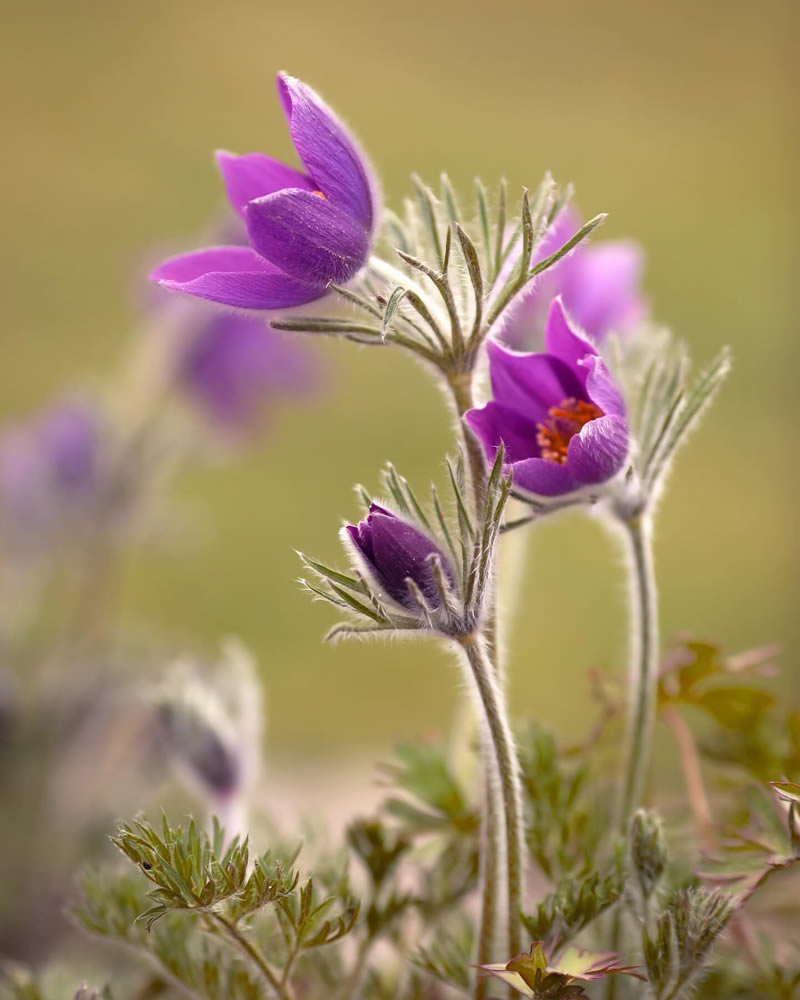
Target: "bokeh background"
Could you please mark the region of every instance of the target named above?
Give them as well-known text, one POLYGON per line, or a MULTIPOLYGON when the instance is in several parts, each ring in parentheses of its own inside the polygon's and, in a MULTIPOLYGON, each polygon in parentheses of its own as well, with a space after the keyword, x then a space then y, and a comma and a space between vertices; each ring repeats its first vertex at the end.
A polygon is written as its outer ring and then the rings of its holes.
MULTIPOLYGON (((657 552, 664 636, 681 629, 724 643, 731 650, 775 640, 784 643, 785 690, 800 690, 798 675, 797 388, 797 71, 798 5, 791 0, 677 0, 665 5, 632 0, 480 3, 428 0, 424 3, 147 0, 124 3, 5 1, 0 44, 0 89, 5 99, 0 184, 3 304, 0 410, 6 418, 35 408, 65 384, 84 383, 115 369, 131 338, 135 274, 152 246, 191 247, 222 198, 210 151, 217 147, 293 156, 272 79, 283 68, 314 85, 359 133, 379 170, 388 202, 398 204, 413 169, 431 181, 444 169, 465 193, 477 173, 492 185, 504 174, 513 189, 537 183, 545 169, 575 184, 583 213, 610 212, 602 237, 635 236, 648 250, 646 285, 656 317, 677 329, 702 363, 725 341, 733 345, 737 367, 721 399, 683 454, 660 512, 657 552)), ((224 467, 187 473, 178 481, 179 503, 201 528, 180 554, 145 551, 124 568, 124 622, 148 622, 175 641, 214 649, 221 635, 238 634, 256 653, 268 688, 268 752, 274 759, 321 760, 386 750, 395 740, 444 730, 457 695, 451 668, 434 648, 363 644, 324 647, 319 640, 334 618, 298 591, 295 547, 335 561, 340 520, 356 513, 352 483, 375 484, 380 466, 389 458, 416 483, 438 474, 451 440, 440 397, 418 367, 400 353, 324 343, 327 389, 316 399, 277 410, 266 433, 224 467)), ((546 718, 562 731, 583 725, 590 713, 586 668, 621 669, 625 652, 623 584, 614 547, 590 519, 564 516, 538 531, 528 550, 522 581, 520 625, 508 635, 515 712, 546 718)))

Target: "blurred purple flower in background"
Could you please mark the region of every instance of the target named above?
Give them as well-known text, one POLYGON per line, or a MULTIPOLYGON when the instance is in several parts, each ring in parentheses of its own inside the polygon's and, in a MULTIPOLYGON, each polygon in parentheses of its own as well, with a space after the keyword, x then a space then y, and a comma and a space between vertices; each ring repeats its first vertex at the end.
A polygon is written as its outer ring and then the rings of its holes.
POLYGON ((506 446, 507 465, 513 469, 515 491, 555 497, 588 486, 597 486, 614 477, 622 468, 629 452, 629 433, 624 401, 594 347, 573 329, 560 298, 551 304, 546 324, 544 352, 528 354, 514 352, 496 342, 489 342, 488 349, 493 400, 467 413, 465 419, 482 444, 491 462, 501 442, 506 446))
POLYGON ((98 413, 88 401, 72 398, 58 403, 28 422, 11 425, 0 432, 0 515, 17 540, 28 531, 40 532, 82 508, 95 497, 99 485, 102 441, 98 413))
POLYGON ((416 613, 419 609, 406 581, 410 579, 417 585, 431 608, 436 609, 440 603, 439 591, 434 580, 432 559, 439 556, 445 576, 452 586, 455 577, 448 560, 435 542, 420 530, 376 503, 371 503, 367 518, 356 525, 347 525, 345 531, 361 559, 381 589, 400 605, 416 613))
POLYGON ((341 121, 313 90, 295 78, 279 74, 278 91, 293 142, 306 173, 300 172, 258 152, 239 156, 220 151, 216 157, 231 204, 246 225, 248 246, 215 246, 171 258, 155 269, 150 276, 167 288, 238 309, 261 311, 283 309, 308 303, 323 297, 330 282, 348 282, 367 263, 379 213, 379 194, 369 162, 341 121))
MULTIPOLYGON (((644 259, 643 251, 635 241, 619 240, 591 244, 585 242, 535 280, 506 310, 498 337, 510 347, 520 350, 541 349, 545 324, 552 301, 559 295, 572 320, 599 346, 611 332, 626 333, 647 317, 648 303, 640 288, 644 259)), ((551 225, 533 255, 532 263, 537 264, 559 249, 580 229, 580 219, 574 210, 565 208, 551 225)))
POLYGON ((318 386, 318 366, 314 357, 297 340, 270 329, 258 318, 237 314, 214 313, 192 306, 183 321, 187 324, 193 319, 196 323, 177 362, 177 379, 179 385, 212 422, 226 430, 240 431, 255 427, 267 408, 278 396, 302 394, 318 386))

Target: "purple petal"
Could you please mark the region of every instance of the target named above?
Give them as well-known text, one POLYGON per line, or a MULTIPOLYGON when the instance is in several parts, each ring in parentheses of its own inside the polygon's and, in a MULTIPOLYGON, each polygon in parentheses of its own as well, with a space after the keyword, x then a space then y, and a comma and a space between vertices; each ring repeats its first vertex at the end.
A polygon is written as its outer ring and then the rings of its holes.
POLYGON ((167 259, 150 272, 150 279, 161 283, 165 281, 183 284, 210 272, 274 270, 248 246, 226 245, 205 248, 183 254, 167 259))
POLYGON ((600 341, 612 330, 625 332, 641 320, 648 309, 639 289, 644 262, 641 248, 633 242, 616 241, 602 243, 588 250, 575 261, 575 266, 562 276, 561 290, 565 305, 580 327, 600 341))
POLYGON ((539 455, 540 451, 536 442, 537 434, 536 421, 526 416, 492 401, 481 408, 468 411, 464 416, 467 424, 482 444, 490 461, 494 459, 497 448, 503 443, 506 449, 506 459, 509 463, 530 457, 539 455))
POLYGON ((263 311, 287 308, 308 303, 323 296, 326 289, 293 278, 283 273, 248 247, 223 246, 203 249, 172 258, 164 262, 151 273, 150 277, 166 288, 188 294, 198 298, 241 309, 263 311))
POLYGON ((357 525, 347 525, 345 529, 357 551, 369 562, 373 569, 375 569, 372 545, 371 529, 366 521, 362 521, 357 525))
POLYGON ((324 193, 330 201, 355 218, 370 234, 374 231, 378 212, 378 200, 377 189, 368 160, 353 137, 335 114, 312 89, 295 78, 282 73, 277 80, 279 95, 288 120, 291 137, 299 156, 316 187, 324 193))
POLYGON ((388 517, 397 517, 394 513, 387 509, 372 501, 369 508, 369 514, 382 514, 388 517))
POLYGON ((592 344, 573 329, 565 310, 562 300, 559 296, 551 304, 545 328, 545 347, 547 352, 558 357, 573 369, 583 388, 586 380, 586 371, 580 367, 579 362, 588 354, 597 354, 596 350, 592 344))
POLYGON ((440 556, 445 573, 452 583, 453 575, 445 556, 433 541, 413 526, 393 515, 371 514, 368 519, 372 535, 373 561, 381 582, 390 596, 404 606, 414 608, 414 603, 408 591, 407 578, 411 578, 420 588, 433 608, 440 603, 436 586, 433 579, 430 557, 436 553, 440 556))
POLYGON ((544 288, 543 284, 545 275, 541 275, 530 282, 511 302, 502 313, 495 334, 498 341, 512 349, 520 352, 539 350, 543 349, 543 344, 537 335, 543 326, 544 311, 555 293, 550 287, 544 288))
POLYGON ((586 371, 586 391, 589 399, 608 415, 625 416, 626 412, 625 404, 621 394, 613 381, 603 360, 598 355, 589 355, 579 363, 586 371))
POLYGON ((244 217, 244 211, 248 202, 286 188, 313 190, 313 184, 304 174, 261 153, 251 153, 239 156, 221 150, 216 152, 215 157, 224 182, 229 200, 235 211, 244 217))
POLYGON ((570 397, 582 397, 586 373, 577 374, 559 358, 544 354, 522 354, 511 351, 496 342, 490 342, 487 349, 490 363, 490 376, 494 400, 507 409, 515 410, 534 424, 546 419, 548 410, 570 397))
POLYGON ((249 203, 246 209, 246 219, 250 241, 255 250, 290 276, 324 286, 330 281, 345 282, 352 278, 366 261, 369 245, 368 234, 351 216, 325 198, 309 192, 295 189, 278 192, 249 203))
POLYGON ((519 490, 543 496, 557 496, 574 491, 578 486, 569 467, 552 461, 534 457, 513 464, 513 486, 515 490, 519 490))
MULTIPOLYGON (((565 257, 532 280, 504 311, 498 336, 501 341, 518 350, 541 350, 543 346, 540 340, 541 332, 544 328, 549 306, 562 289, 564 283, 585 251, 580 244, 565 257)), ((565 208, 557 216, 532 254, 531 265, 536 265, 562 247, 580 229, 580 218, 572 208, 565 208)), ((515 248, 513 255, 515 264, 519 257, 519 249, 515 248)))
POLYGON ((627 422, 621 416, 606 416, 588 422, 570 441, 567 454, 567 467, 578 484, 585 485, 596 485, 609 480, 621 470, 626 460, 629 449, 629 436, 627 422))

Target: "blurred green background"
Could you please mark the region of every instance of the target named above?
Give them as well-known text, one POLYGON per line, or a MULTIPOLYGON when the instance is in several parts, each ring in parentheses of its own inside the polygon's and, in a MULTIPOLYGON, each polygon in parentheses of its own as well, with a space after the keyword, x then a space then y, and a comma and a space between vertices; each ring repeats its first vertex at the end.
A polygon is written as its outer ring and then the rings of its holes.
MULTIPOLYGON (((381 174, 388 202, 398 204, 413 169, 433 181, 444 168, 465 193, 478 173, 492 186, 503 173, 514 187, 535 184, 548 167, 559 181, 574 181, 583 213, 610 212, 602 237, 636 236, 648 250, 647 286, 657 316, 685 336, 700 363, 726 341, 736 350, 735 376, 682 457, 660 511, 657 552, 664 636, 681 628, 736 648, 781 639, 787 687, 798 691, 796 468, 798 418, 796 294, 798 11, 796 0, 675 2, 423 3, 142 0, 132 3, 6 1, 0 45, 0 85, 6 101, 0 195, 3 299, 0 405, 5 416, 34 408, 65 384, 113 369, 131 334, 133 273, 152 245, 192 246, 222 196, 210 153, 215 147, 293 157, 272 79, 283 68, 317 87, 359 133, 381 174)), ((257 653, 268 685, 270 752, 311 758, 386 748, 393 740, 444 730, 458 695, 452 668, 438 650, 421 644, 323 646, 319 639, 334 618, 298 591, 295 546, 330 561, 339 558, 337 528, 356 512, 352 483, 374 484, 387 458, 418 484, 439 473, 450 438, 439 395, 418 367, 402 354, 327 344, 319 346, 331 376, 323 398, 279 411, 269 433, 233 464, 180 479, 180 507, 201 518, 202 535, 180 558, 143 553, 125 574, 125 612, 129 621, 150 620, 176 641, 213 647, 220 636, 235 632, 257 653)), ((542 527, 530 541, 520 595, 521 625, 508 635, 514 709, 566 728, 588 719, 587 666, 624 669, 624 586, 613 545, 589 518, 566 516, 542 527)))

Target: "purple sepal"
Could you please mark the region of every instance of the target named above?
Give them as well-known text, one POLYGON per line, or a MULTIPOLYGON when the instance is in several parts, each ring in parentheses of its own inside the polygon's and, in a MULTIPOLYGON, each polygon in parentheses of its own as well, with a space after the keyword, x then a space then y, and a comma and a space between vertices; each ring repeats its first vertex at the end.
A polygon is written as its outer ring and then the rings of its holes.
POLYGON ((464 418, 492 461, 501 442, 505 445, 507 464, 513 471, 515 491, 525 494, 554 497, 602 484, 615 477, 625 465, 631 445, 624 401, 606 366, 589 341, 574 329, 560 298, 551 304, 545 331, 546 352, 535 354, 517 353, 493 342, 488 348, 491 384, 494 398, 483 407, 469 411, 464 418), (566 415, 553 416, 552 410, 566 410, 566 415))
POLYGON ((168 290, 181 292, 222 305, 250 311, 265 312, 307 304, 325 295, 325 288, 289 276, 248 247, 236 246, 222 246, 203 249, 168 259, 151 272, 150 277, 168 290))
POLYGON ((367 262, 379 215, 380 197, 369 162, 341 121, 313 90, 295 78, 279 74, 278 93, 288 121, 290 133, 306 172, 301 172, 258 152, 238 156, 222 151, 216 157, 232 207, 247 222, 249 247, 213 247, 170 259, 152 272, 151 278, 171 290, 237 309, 260 312, 289 309, 308 304, 326 295, 329 283, 348 282, 367 262))
POLYGON ((295 189, 277 192, 249 203, 246 210, 246 220, 250 244, 261 255, 293 278, 324 286, 329 282, 346 282, 356 274, 366 259, 368 248, 368 234, 352 217, 323 197, 310 192, 295 189))
POLYGON ((440 596, 434 580, 431 561, 433 556, 439 556, 446 579, 453 585, 455 577, 449 561, 436 543, 419 529, 373 502, 366 519, 355 525, 348 525, 345 530, 379 587, 391 598, 407 610, 418 613, 419 609, 410 592, 407 581, 410 577, 419 588, 432 610, 440 606, 440 596))

